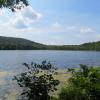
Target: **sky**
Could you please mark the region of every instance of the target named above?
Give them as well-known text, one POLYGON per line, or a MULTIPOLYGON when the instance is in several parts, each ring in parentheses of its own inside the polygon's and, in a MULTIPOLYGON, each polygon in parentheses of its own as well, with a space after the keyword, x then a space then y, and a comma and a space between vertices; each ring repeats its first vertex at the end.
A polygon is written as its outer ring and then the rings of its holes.
POLYGON ((54 44, 59 45, 69 45, 80 44, 88 42, 100 41, 100 27, 99 29, 100 23, 100 0, 29 0, 29 4, 31 4, 27 7, 25 7, 20 10, 16 10, 16 12, 14 13, 7 9, 0 9, 0 36, 17 37, 28 39, 33 41, 45 44, 50 44, 50 45, 54 44))

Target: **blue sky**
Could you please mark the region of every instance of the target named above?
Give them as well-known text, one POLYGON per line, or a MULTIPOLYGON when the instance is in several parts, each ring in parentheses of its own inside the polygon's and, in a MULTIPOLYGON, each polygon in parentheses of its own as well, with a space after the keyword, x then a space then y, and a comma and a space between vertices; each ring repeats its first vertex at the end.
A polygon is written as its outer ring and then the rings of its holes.
POLYGON ((40 43, 49 44, 79 44, 87 42, 99 41, 100 39, 100 27, 99 29, 100 21, 100 0, 29 0, 30 6, 28 7, 26 7, 20 11, 16 11, 16 13, 12 13, 12 12, 6 9, 1 10, 0 13, 0 35, 2 36, 19 37, 29 39, 40 43))

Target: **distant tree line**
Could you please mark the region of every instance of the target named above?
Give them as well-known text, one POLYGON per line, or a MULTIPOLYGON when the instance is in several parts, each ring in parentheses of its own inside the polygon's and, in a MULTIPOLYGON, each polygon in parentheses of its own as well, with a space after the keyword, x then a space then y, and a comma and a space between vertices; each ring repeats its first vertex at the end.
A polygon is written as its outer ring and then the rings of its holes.
POLYGON ((100 41, 96 42, 88 43, 86 43, 79 45, 64 45, 60 46, 54 45, 50 46, 49 44, 48 48, 50 49, 59 50, 91 50, 100 51, 100 41))
POLYGON ((31 41, 24 39, 18 38, 4 37, 1 36, 0 39, 0 50, 32 50, 36 49, 34 50, 39 49, 45 49, 45 45, 31 41))
POLYGON ((4 37, 1 36, 0 39, 0 50, 87 50, 100 51, 100 41, 91 43, 87 43, 79 45, 46 45, 34 42, 26 39, 18 38, 4 37))

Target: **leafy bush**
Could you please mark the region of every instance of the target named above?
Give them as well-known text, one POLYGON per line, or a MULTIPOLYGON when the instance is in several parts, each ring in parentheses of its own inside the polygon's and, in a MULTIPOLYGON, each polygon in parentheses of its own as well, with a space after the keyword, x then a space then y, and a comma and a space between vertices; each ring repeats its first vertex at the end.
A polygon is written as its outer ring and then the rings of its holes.
POLYGON ((70 77, 68 83, 68 84, 66 88, 62 89, 59 95, 59 100, 100 100, 100 68, 98 67, 99 68, 88 67, 85 65, 81 65, 80 70, 76 70, 72 71, 74 70, 68 70, 71 71, 72 75, 71 79, 70 77))
POLYGON ((16 79, 18 84, 23 90, 21 94, 20 99, 21 100, 48 100, 53 97, 50 96, 50 92, 52 91, 53 93, 56 89, 57 91, 56 87, 59 83, 59 81, 54 79, 53 74, 54 74, 56 69, 55 68, 50 62, 43 61, 42 64, 37 64, 32 62, 30 65, 26 63, 22 64, 26 67, 27 67, 28 70, 27 71, 20 74, 14 77, 15 81, 16 79))
POLYGON ((59 96, 59 100, 89 100, 87 98, 87 94, 83 92, 83 94, 81 90, 75 88, 69 87, 66 88, 63 88, 61 91, 60 95, 59 96))

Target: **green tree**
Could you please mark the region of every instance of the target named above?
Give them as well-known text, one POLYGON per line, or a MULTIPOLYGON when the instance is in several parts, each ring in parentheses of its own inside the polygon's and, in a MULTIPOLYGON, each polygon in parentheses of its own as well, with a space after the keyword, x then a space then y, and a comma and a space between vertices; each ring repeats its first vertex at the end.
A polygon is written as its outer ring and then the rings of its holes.
POLYGON ((15 11, 15 9, 21 9, 22 6, 23 8, 23 3, 26 7, 27 6, 29 5, 27 0, 0 0, 0 8, 5 8, 3 7, 11 9, 13 11, 15 11))
POLYGON ((85 66, 87 65, 81 65, 80 70, 77 70, 72 73, 72 77, 70 78, 69 79, 68 83, 66 87, 67 88, 62 89, 62 90, 59 95, 59 100, 100 100, 100 67, 96 68, 90 67, 85 66))
POLYGON ((53 92, 58 89, 56 87, 59 83, 59 81, 54 79, 53 74, 54 74, 56 69, 54 67, 50 62, 43 61, 42 64, 34 64, 33 61, 30 65, 26 63, 22 64, 27 67, 28 70, 27 71, 22 73, 19 75, 14 77, 15 81, 16 79, 18 84, 23 90, 21 94, 20 99, 21 100, 49 100, 49 99, 53 97, 51 95, 50 97, 50 92, 53 92))

